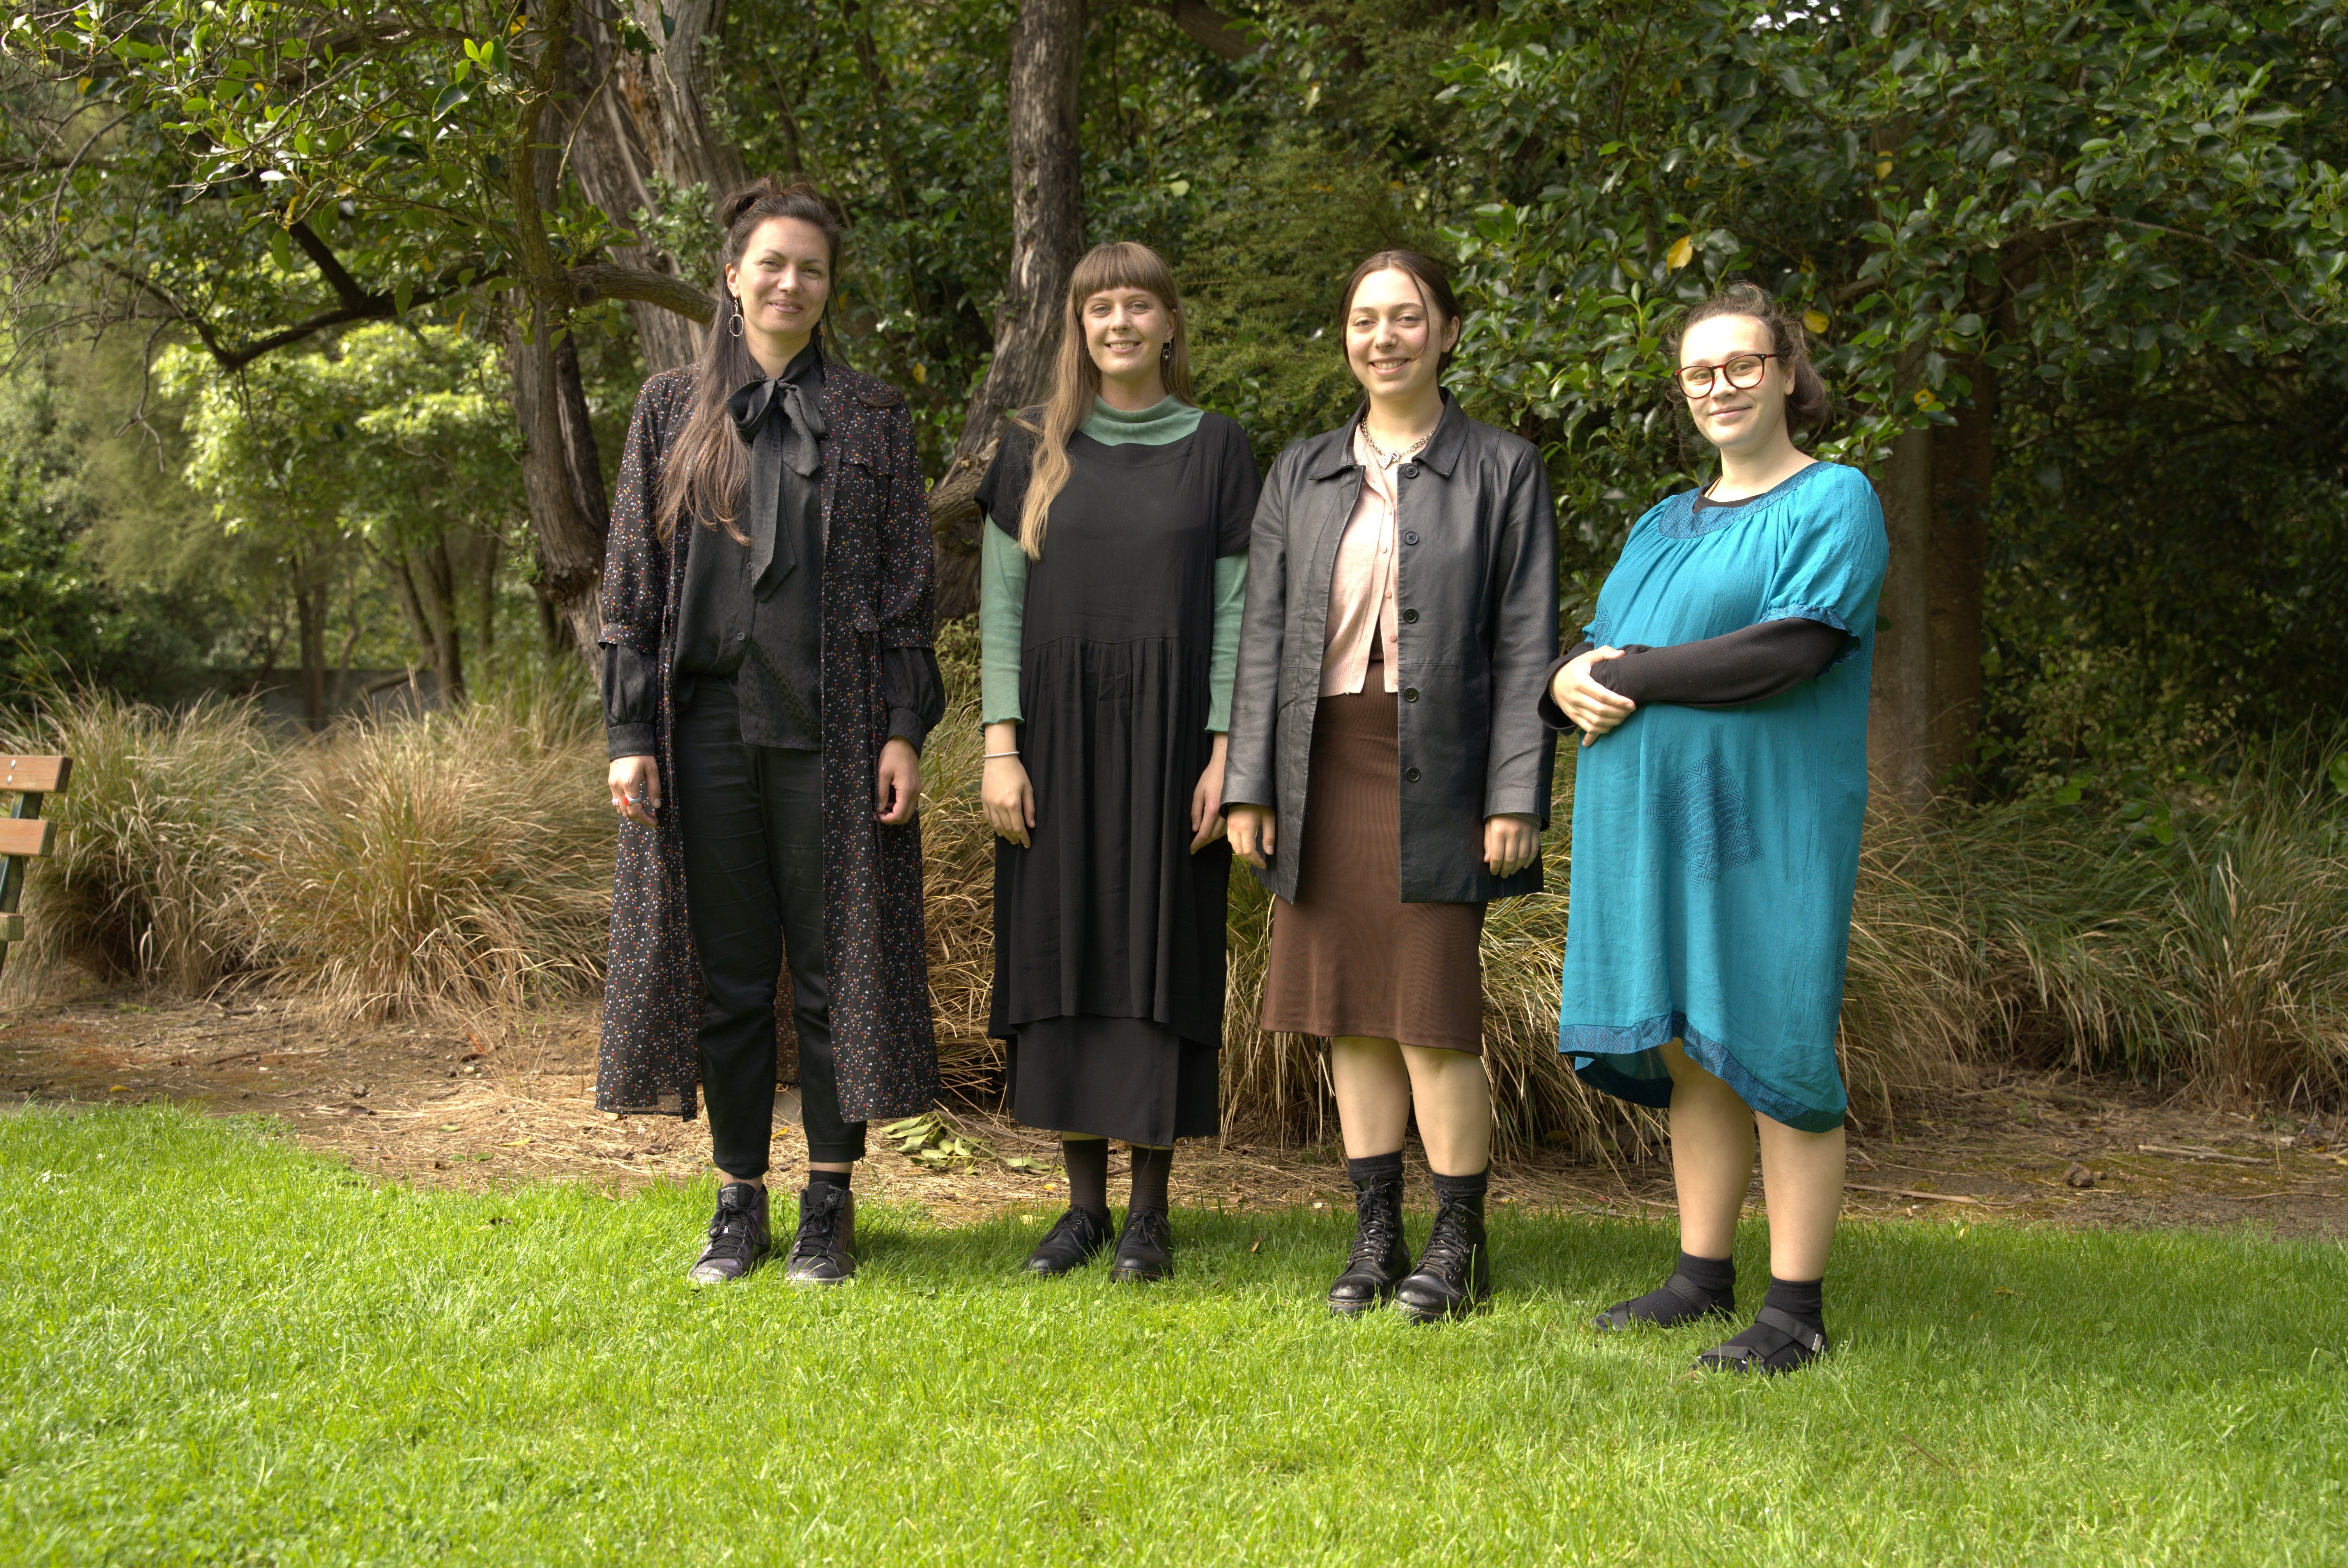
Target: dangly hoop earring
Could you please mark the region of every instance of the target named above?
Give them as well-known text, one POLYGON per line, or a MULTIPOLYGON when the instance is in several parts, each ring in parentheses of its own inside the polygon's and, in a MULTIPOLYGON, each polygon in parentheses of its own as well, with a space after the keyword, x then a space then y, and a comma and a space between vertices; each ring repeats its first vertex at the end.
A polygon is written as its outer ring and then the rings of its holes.
POLYGON ((730 335, 737 340, 743 336, 743 313, 737 297, 729 296, 736 307, 736 313, 730 322, 730 335))
POLYGON ((1170 340, 1161 347, 1161 363, 1169 364, 1173 350, 1173 345, 1170 340))

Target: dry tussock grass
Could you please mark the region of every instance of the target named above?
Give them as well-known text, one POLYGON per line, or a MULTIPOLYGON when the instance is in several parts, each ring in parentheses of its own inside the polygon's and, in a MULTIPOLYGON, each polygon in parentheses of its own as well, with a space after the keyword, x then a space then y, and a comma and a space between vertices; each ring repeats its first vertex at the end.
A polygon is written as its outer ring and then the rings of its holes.
POLYGON ((25 899, 29 939, 10 956, 5 980, 12 994, 30 995, 67 965, 134 976, 192 993, 205 990, 239 962, 242 943, 234 897, 249 878, 281 784, 285 756, 260 726, 251 704, 208 700, 178 713, 98 694, 61 701, 38 725, 0 736, 0 748, 15 753, 60 752, 76 759, 69 790, 45 802, 44 815, 60 824, 56 853, 33 864, 25 899))
MULTIPOLYGON (((471 1008, 508 1015, 552 996, 592 991, 603 967, 612 849, 597 717, 581 682, 552 677, 493 692, 462 713, 337 731, 314 743, 273 739, 245 707, 214 702, 172 715, 95 695, 58 702, 12 750, 67 750, 77 759, 74 791, 51 804, 65 829, 60 855, 35 866, 30 964, 11 962, 6 981, 19 994, 61 959, 197 992, 231 977, 357 1014, 471 1008)), ((2078 810, 2028 804, 1925 817, 1879 803, 1869 818, 1851 937, 1842 1050, 1857 1116, 1879 1123, 1900 1102, 1996 1061, 2179 1078, 2231 1095, 2335 1104, 2348 1089, 2348 812, 2322 782, 2337 743, 2271 756, 2179 809, 2174 846, 2135 841, 2078 810)), ((1556 994, 1566 927, 1570 757, 1560 758, 1550 893, 1494 906, 1484 931, 1488 1055, 1502 1148, 1549 1143, 1592 1158, 1644 1158, 1661 1147, 1655 1119, 1584 1090, 1555 1051, 1556 994)), ((981 753, 974 630, 956 627, 941 641, 951 706, 926 751, 924 821, 931 983, 944 1077, 951 1093, 980 1097, 999 1081, 1001 1050, 983 1034, 992 969, 993 842, 976 798, 981 753)), ((1226 1123, 1238 1138, 1321 1144, 1335 1135, 1323 1056, 1315 1042, 1255 1030, 1268 942, 1269 897, 1244 873, 1234 877, 1223 1098, 1226 1123)))
POLYGON ((538 996, 582 991, 601 977, 607 938, 613 854, 609 803, 596 799, 597 751, 587 735, 531 731, 498 704, 481 702, 458 712, 398 723, 352 726, 300 751, 286 768, 278 827, 257 850, 236 904, 252 973, 336 1011, 376 1017, 428 1007, 523 1006, 538 996))

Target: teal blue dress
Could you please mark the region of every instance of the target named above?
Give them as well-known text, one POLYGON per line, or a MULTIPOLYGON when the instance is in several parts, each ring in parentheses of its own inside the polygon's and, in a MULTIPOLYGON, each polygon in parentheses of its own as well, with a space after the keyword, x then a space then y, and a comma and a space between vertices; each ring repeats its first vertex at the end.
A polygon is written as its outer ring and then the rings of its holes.
POLYGON ((1591 1086, 1650 1107, 1668 1106, 1671 1084, 1659 1049, 1672 1039, 1762 1114, 1807 1132, 1839 1126, 1848 1102, 1835 1050, 1868 781, 1866 728, 1877 607, 1889 552, 1881 509, 1870 483, 1858 469, 1819 461, 1746 503, 1697 509, 1694 490, 1673 496, 1640 518, 1602 590, 1586 635, 1599 645, 1677 645, 1789 617, 1818 620, 1849 634, 1844 651, 1818 676, 1774 698, 1731 710, 1652 703, 1576 754, 1569 934, 1563 965, 1560 1049, 1591 1086))

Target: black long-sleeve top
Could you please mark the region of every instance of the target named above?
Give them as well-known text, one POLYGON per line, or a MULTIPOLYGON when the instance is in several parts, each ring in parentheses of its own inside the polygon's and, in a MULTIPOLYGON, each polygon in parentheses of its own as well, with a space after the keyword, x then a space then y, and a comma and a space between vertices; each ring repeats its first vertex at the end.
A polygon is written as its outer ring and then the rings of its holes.
MULTIPOLYGON (((682 699, 698 679, 729 679, 736 684, 743 742, 788 749, 821 750, 820 700, 823 422, 824 363, 819 339, 797 355, 780 377, 741 387, 727 402, 738 431, 752 448, 752 464, 741 513, 747 541, 720 529, 704 529, 687 556, 680 599, 675 670, 682 699)), ((657 723, 657 672, 654 658, 623 643, 606 648, 602 693, 612 757, 653 753, 657 723)), ((906 739, 918 752, 943 709, 943 683, 932 649, 890 648, 881 651, 882 694, 890 711, 890 737, 906 739)))
MULTIPOLYGON (((1851 641, 1848 634, 1818 620, 1791 618, 1759 623, 1713 638, 1669 646, 1625 645, 1620 658, 1596 661, 1591 666, 1591 679, 1637 703, 1666 703, 1712 709, 1738 708, 1777 696, 1818 675, 1851 641)), ((1558 671, 1596 646, 1585 640, 1562 654, 1550 667, 1539 703, 1542 718, 1554 729, 1575 727, 1555 702, 1552 687, 1558 671)), ((1697 510, 1742 505, 1699 497, 1694 504, 1697 510)))

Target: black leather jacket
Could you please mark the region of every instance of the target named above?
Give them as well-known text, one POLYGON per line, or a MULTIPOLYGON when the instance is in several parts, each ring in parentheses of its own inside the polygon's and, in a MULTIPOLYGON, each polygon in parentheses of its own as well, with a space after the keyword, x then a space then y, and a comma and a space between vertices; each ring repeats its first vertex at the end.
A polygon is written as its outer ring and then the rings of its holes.
MULTIPOLYGON (((1498 814, 1521 814, 1548 825, 1555 737, 1540 717, 1537 703, 1557 646, 1556 524, 1545 473, 1535 448, 1524 440, 1466 416, 1447 394, 1444 417, 1421 454, 1397 469, 1397 645, 1389 651, 1400 685, 1401 898, 1412 902, 1481 902, 1541 888, 1540 860, 1505 880, 1490 874, 1482 858, 1484 820, 1498 814)), ((1308 774, 1337 547, 1365 481, 1352 453, 1352 423, 1291 445, 1275 462, 1264 484, 1253 526, 1246 609, 1229 735, 1224 802, 1276 810, 1275 854, 1258 876, 1273 893, 1293 901, 1310 796, 1308 774)))

